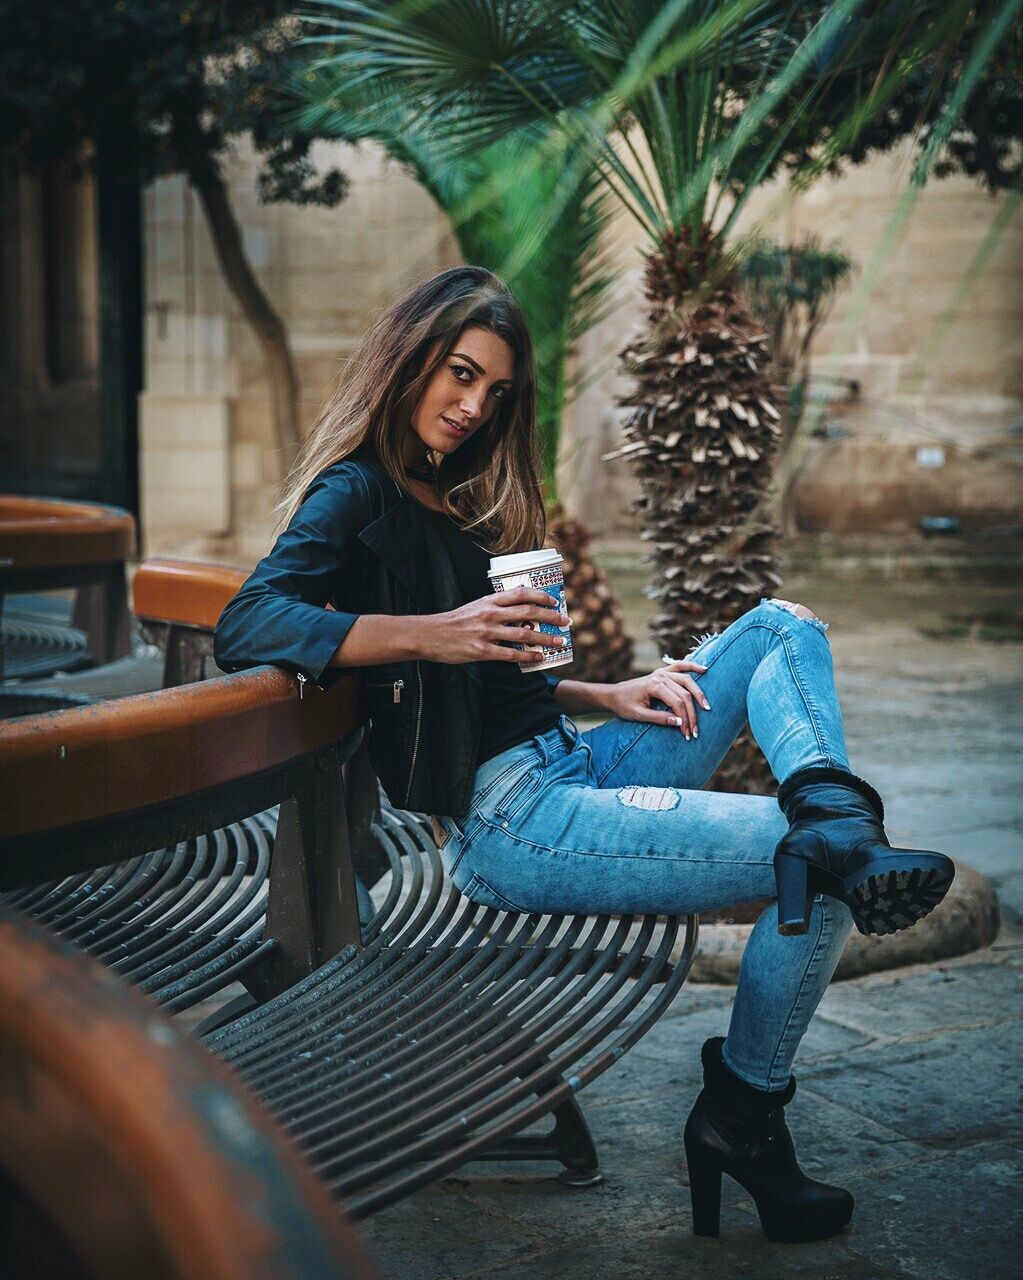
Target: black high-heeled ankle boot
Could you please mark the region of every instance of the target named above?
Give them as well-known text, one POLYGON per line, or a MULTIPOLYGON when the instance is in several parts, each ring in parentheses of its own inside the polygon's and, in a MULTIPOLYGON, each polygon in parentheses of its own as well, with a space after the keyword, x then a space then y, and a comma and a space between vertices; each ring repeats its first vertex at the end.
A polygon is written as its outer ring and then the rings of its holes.
POLYGON ((931 912, 942 901, 955 876, 954 864, 948 856, 933 851, 891 848, 883 827, 883 804, 870 784, 843 769, 810 766, 789 776, 779 788, 778 801, 791 826, 776 848, 774 859, 777 893, 779 934, 790 935, 806 933, 814 894, 819 891, 848 904, 859 933, 881 935, 906 929, 931 912))
POLYGON ((798 1166, 783 1110, 794 1094, 796 1083, 794 1075, 784 1090, 769 1092, 757 1090, 730 1072, 720 1053, 725 1037, 713 1037, 702 1046, 704 1086, 686 1123, 684 1137, 693 1213, 693 1233, 702 1236, 719 1237, 721 1174, 726 1173, 753 1195, 763 1230, 770 1241, 795 1243, 822 1239, 840 1232, 852 1217, 854 1202, 848 1191, 809 1179, 798 1166))

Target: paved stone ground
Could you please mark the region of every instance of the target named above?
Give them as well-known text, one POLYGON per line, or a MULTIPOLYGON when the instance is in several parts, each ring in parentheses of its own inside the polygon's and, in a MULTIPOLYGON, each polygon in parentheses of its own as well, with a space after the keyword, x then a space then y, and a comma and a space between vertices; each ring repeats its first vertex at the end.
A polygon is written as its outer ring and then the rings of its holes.
MULTIPOLYGON (((1023 1113, 1021 1102, 1023 934, 1023 788, 1019 787, 1023 720, 1020 644, 926 637, 952 611, 1005 607, 1010 588, 961 582, 863 583, 820 575, 791 575, 781 592, 828 619, 853 763, 886 797, 892 840, 940 848, 980 869, 997 885, 1005 923, 994 946, 960 959, 832 984, 795 1058, 798 1091, 787 1115, 805 1171, 851 1189, 858 1205, 849 1229, 830 1241, 796 1246, 770 1244, 762 1234, 751 1199, 726 1177, 721 1240, 692 1236, 680 1131, 699 1086, 698 1049, 705 1037, 726 1031, 732 989, 707 986, 684 989, 669 1015, 615 1068, 580 1096, 600 1150, 606 1183, 596 1190, 570 1191, 555 1181, 549 1168, 478 1164, 362 1224, 384 1273, 391 1280, 642 1280, 674 1275, 830 1280, 951 1280, 1019 1276, 1023 1243, 1023 1113)), ((625 601, 634 620, 641 620, 644 604, 635 592, 625 601)))

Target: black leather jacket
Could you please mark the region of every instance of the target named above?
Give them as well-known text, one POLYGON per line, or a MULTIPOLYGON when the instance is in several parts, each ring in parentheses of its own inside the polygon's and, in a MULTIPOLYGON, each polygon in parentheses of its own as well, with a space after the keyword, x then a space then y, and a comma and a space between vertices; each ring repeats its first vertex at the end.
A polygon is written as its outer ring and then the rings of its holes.
POLYGON ((226 673, 263 663, 277 665, 324 688, 353 669, 360 674, 364 709, 371 719, 369 756, 390 800, 400 807, 462 820, 468 812, 482 726, 483 690, 478 664, 439 664, 423 660, 356 668, 330 667, 330 660, 360 613, 411 615, 448 611, 464 604, 444 541, 419 504, 405 495, 389 476, 366 460, 349 459, 329 467, 313 482, 292 522, 225 609, 214 632, 214 658, 226 673))

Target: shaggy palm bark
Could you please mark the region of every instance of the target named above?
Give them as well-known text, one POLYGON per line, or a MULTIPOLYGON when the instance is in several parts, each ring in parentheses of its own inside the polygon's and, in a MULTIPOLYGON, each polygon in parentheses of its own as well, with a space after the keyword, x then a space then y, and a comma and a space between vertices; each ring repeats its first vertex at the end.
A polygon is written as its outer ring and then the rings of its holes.
MULTIPOLYGON (((650 628, 659 646, 672 657, 683 658, 706 635, 722 629, 775 590, 780 581, 775 558, 775 528, 757 510, 770 487, 779 420, 769 376, 770 357, 766 336, 743 302, 736 265, 706 230, 696 246, 683 228, 663 235, 659 251, 648 258, 644 284, 649 307, 647 332, 622 352, 624 367, 635 377, 635 389, 624 402, 632 411, 625 425, 626 444, 613 456, 626 456, 639 477, 643 496, 635 504, 643 519, 642 538, 651 544, 653 572, 649 593, 659 606, 650 628)), ((716 790, 765 792, 772 788, 771 770, 746 729, 709 785, 716 790)))
POLYGON ((581 522, 568 516, 559 505, 551 512, 548 529, 550 539, 563 557, 568 606, 572 622, 573 664, 558 671, 560 675, 600 683, 611 683, 627 679, 633 674, 634 643, 627 631, 621 609, 605 573, 596 563, 589 548, 591 534, 581 522))

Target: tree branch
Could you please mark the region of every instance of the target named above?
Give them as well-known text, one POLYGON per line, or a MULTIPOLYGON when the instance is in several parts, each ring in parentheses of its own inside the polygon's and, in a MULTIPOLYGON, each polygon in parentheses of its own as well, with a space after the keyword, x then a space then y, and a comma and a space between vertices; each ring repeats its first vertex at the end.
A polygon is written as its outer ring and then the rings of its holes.
POLYGON ((296 459, 301 443, 298 416, 299 383, 285 325, 265 294, 245 254, 240 230, 222 177, 213 165, 194 164, 189 167, 189 180, 201 201, 223 275, 262 348, 265 369, 270 388, 276 441, 281 457, 282 476, 288 472, 296 459))

